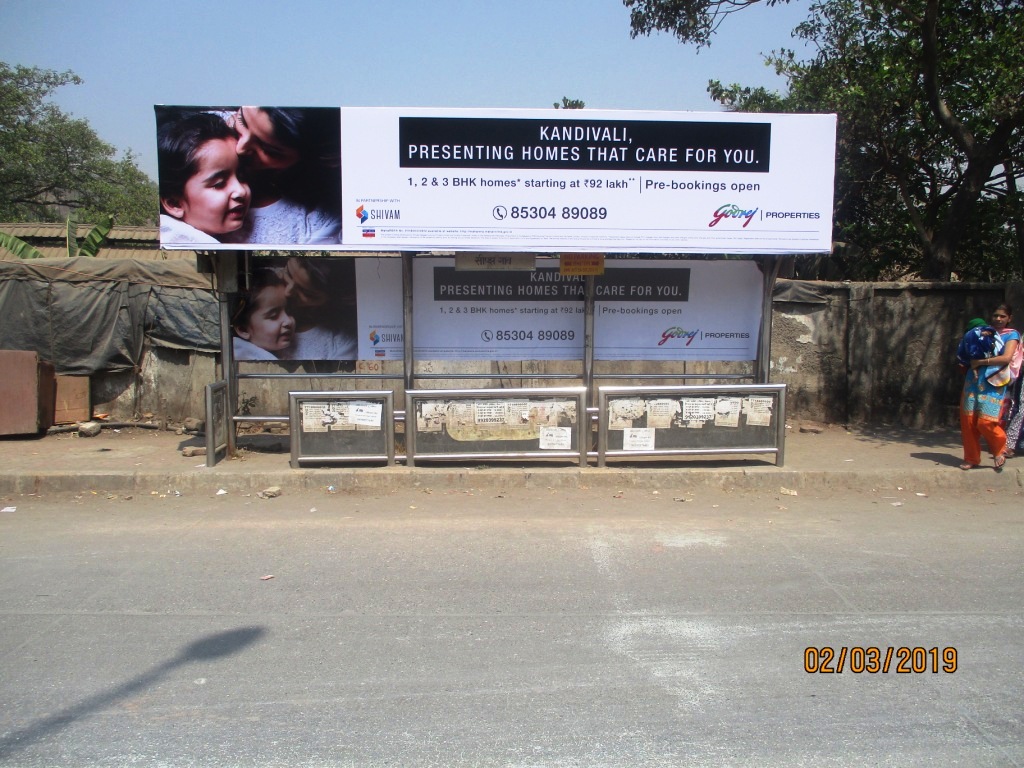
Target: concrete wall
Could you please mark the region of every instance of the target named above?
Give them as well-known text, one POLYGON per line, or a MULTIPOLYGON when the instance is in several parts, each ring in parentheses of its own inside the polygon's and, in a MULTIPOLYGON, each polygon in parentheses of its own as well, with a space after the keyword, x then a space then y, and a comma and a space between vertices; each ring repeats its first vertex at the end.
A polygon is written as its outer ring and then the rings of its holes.
POLYGON ((926 283, 815 283, 815 300, 774 301, 771 381, 787 384, 787 409, 794 417, 831 423, 868 424, 890 424, 920 427, 958 424, 957 408, 963 380, 955 366, 955 349, 969 319, 976 316, 988 318, 995 306, 1005 301, 1021 306, 1018 321, 1024 321, 1024 305, 1014 298, 1021 298, 1021 285, 926 283))
MULTIPOLYGON (((954 351, 968 319, 977 316, 988 317, 995 306, 1006 300, 1020 307, 1019 322, 1024 323, 1024 286, 996 284, 903 283, 781 283, 774 302, 770 381, 787 384, 787 410, 791 419, 847 424, 894 424, 920 428, 954 424, 962 379, 954 365, 954 351)), ((188 417, 204 418, 204 386, 222 378, 214 355, 151 346, 138 372, 93 376, 91 386, 94 413, 106 412, 114 421, 156 417, 176 424, 188 417)), ((467 387, 573 386, 580 382, 565 378, 515 380, 509 375, 579 373, 580 362, 499 362, 459 363, 427 361, 418 364, 418 372, 446 376, 423 383, 426 388, 467 387), (484 374, 487 378, 468 380, 454 378, 465 373, 484 374)), ((369 379, 242 379, 238 388, 254 415, 285 415, 288 390, 393 389, 397 409, 403 409, 401 364, 390 362, 384 370, 396 377, 386 382, 369 379)), ((666 374, 662 383, 683 383, 670 378, 675 373, 752 373, 751 364, 704 363, 679 366, 642 362, 598 364, 598 372, 666 374)), ((645 384, 642 380, 616 379, 603 382, 616 385, 645 384)), ((380 363, 360 363, 358 372, 375 372, 380 363)), ((325 371, 295 365, 297 371, 325 371)), ((277 364, 265 370, 279 373, 277 364)), ((258 372, 258 363, 245 369, 258 372)))

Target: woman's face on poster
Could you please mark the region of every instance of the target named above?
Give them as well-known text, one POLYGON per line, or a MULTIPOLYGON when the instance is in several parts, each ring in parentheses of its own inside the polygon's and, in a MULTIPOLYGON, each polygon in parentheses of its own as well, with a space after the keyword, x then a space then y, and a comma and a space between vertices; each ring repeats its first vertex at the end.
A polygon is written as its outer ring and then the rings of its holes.
POLYGON ((273 124, 268 113, 259 107, 243 106, 235 113, 234 127, 239 136, 237 153, 246 158, 250 167, 257 170, 284 170, 296 164, 300 158, 299 150, 283 143, 276 137, 273 124))
POLYGON ((328 297, 324 286, 317 283, 307 268, 297 258, 289 258, 286 263, 283 276, 286 283, 286 295, 290 306, 300 309, 310 309, 322 306, 326 303, 328 297))

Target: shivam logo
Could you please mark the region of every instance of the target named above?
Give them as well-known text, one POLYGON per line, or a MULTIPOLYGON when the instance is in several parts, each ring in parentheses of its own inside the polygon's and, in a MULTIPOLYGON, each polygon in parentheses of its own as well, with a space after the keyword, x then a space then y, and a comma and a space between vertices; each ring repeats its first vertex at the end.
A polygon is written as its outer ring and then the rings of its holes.
POLYGON ((388 332, 381 333, 376 328, 369 333, 369 338, 375 346, 380 343, 399 343, 403 341, 404 337, 402 333, 388 332))
POLYGON ((714 227, 724 219, 746 219, 741 226, 745 229, 759 210, 755 208, 747 210, 742 209, 734 204, 730 204, 721 205, 713 214, 707 226, 714 227))
POLYGON ((364 205, 359 205, 355 212, 355 214, 361 223, 364 224, 371 220, 375 222, 398 221, 401 219, 401 212, 399 208, 368 208, 364 205))
POLYGON ((666 329, 662 334, 661 339, 658 343, 659 347, 671 339, 686 339, 685 346, 689 346, 692 342, 699 332, 699 329, 688 331, 676 326, 666 329))

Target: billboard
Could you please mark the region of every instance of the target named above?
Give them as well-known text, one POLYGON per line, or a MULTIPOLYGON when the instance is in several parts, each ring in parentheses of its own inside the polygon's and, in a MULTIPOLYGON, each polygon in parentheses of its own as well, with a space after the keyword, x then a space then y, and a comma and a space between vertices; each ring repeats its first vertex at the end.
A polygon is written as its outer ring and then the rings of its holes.
POLYGON ((231 315, 233 353, 236 361, 342 361, 402 359, 404 351, 401 278, 401 261, 396 259, 315 258, 299 255, 252 258, 250 272, 239 274, 240 291, 231 315))
POLYGON ((278 248, 350 251, 461 251, 769 254, 831 252, 836 116, 802 115, 574 110, 208 107, 157 107, 160 166, 162 248, 248 249, 278 248), (184 194, 190 181, 196 197, 184 194), (182 162, 191 149, 193 163, 182 162))
MULTIPOLYGON (((402 261, 396 258, 318 258, 299 255, 253 257, 248 274, 239 275, 240 292, 231 317, 234 357, 240 362, 302 360, 402 360, 405 346, 402 300, 402 261)), ((701 361, 747 361, 756 359, 761 317, 762 273, 751 260, 644 260, 611 261, 603 275, 595 277, 594 326, 594 358, 600 360, 701 361)), ((576 360, 584 357, 584 276, 561 274, 555 259, 540 259, 535 270, 498 272, 458 270, 453 257, 420 257, 413 264, 413 355, 420 360, 576 360)))
MULTIPOLYGON (((746 361, 756 359, 761 315, 762 275, 756 263, 746 260, 707 261, 625 260, 609 263, 604 274, 595 278, 594 358, 600 360, 717 360, 746 361)), ((423 360, 581 360, 584 353, 584 277, 561 274, 556 264, 522 272, 457 271, 451 258, 420 258, 414 264, 413 295, 414 355, 423 360)))
POLYGON ((340 112, 337 108, 219 107, 188 107, 156 106, 161 247, 169 249, 339 249, 341 242, 340 194, 340 112))

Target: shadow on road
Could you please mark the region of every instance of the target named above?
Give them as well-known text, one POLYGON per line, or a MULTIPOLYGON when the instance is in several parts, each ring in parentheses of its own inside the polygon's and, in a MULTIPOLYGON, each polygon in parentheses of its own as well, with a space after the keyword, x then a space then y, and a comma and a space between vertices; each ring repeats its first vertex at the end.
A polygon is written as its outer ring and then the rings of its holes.
POLYGON ((88 698, 49 717, 40 720, 29 726, 12 732, 0 739, 0 758, 7 757, 42 739, 63 729, 77 721, 98 712, 151 686, 172 671, 189 663, 215 659, 235 654, 259 640, 267 631, 261 627, 246 627, 218 633, 204 637, 185 646, 178 655, 125 683, 115 688, 88 698))

